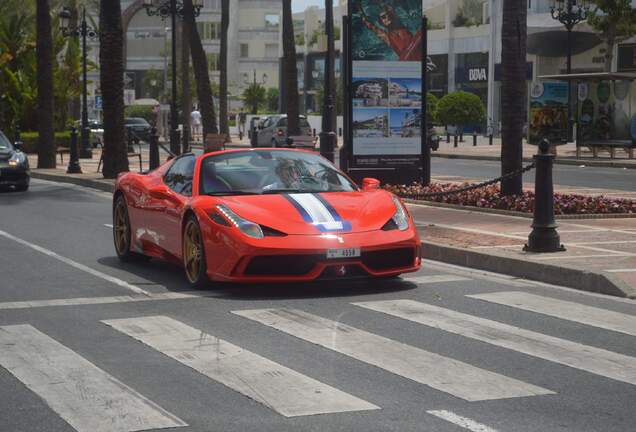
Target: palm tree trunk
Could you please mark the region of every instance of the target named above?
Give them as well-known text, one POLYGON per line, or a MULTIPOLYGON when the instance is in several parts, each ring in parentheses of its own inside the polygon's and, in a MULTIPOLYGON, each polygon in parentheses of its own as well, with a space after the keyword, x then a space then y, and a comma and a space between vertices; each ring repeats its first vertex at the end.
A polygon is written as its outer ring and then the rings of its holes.
POLYGON ((182 87, 181 96, 182 118, 181 120, 183 129, 182 138, 182 153, 188 152, 191 135, 190 124, 190 114, 192 110, 192 99, 190 89, 190 50, 189 46, 190 40, 190 27, 188 26, 182 21, 179 26, 181 30, 181 77, 182 87))
POLYGON ((54 115, 53 72, 52 62, 53 58, 53 48, 50 11, 48 0, 37 0, 36 22, 37 40, 37 80, 38 94, 37 98, 38 106, 37 112, 39 139, 38 146, 38 168, 56 168, 56 151, 54 139, 54 129, 53 125, 54 115))
POLYGON ((103 136, 103 174, 105 178, 115 178, 121 172, 128 171, 127 145, 124 139, 124 101, 123 97, 124 89, 123 77, 124 71, 123 42, 123 30, 121 18, 121 8, 119 0, 101 0, 100 5, 100 83, 102 94, 103 124, 104 131, 103 136))
MULTIPOLYGON (((522 166, 523 149, 522 144, 522 136, 526 110, 525 102, 526 94, 526 52, 527 28, 526 24, 527 12, 527 0, 505 0, 503 4, 502 31, 502 94, 501 98, 502 118, 502 142, 501 153, 502 175, 519 170, 522 166)), ((522 193, 522 175, 520 174, 502 181, 502 195, 513 195, 522 193)))
POLYGON ((295 44, 292 15, 291 0, 283 0, 283 31, 284 81, 285 91, 284 91, 286 103, 285 102, 288 119, 288 135, 299 135, 299 106, 298 85, 295 44))
POLYGON ((220 133, 229 136, 228 117, 227 86, 227 52, 228 38, 229 16, 229 0, 221 0, 221 29, 220 52, 220 57, 219 61, 222 66, 220 70, 219 101, 219 117, 220 133))
POLYGON ((214 111, 213 98, 208 71, 207 57, 202 45, 196 24, 192 0, 183 0, 184 24, 190 28, 190 48, 200 108, 202 118, 203 132, 204 140, 207 133, 217 134, 218 130, 216 116, 214 111))

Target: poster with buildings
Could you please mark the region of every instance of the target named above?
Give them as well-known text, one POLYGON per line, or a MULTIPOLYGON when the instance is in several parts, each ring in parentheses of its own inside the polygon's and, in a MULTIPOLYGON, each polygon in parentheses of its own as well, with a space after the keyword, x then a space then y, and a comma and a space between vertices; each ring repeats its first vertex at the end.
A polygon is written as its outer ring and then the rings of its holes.
POLYGON ((421 150, 422 64, 423 53, 422 22, 422 0, 351 0, 349 4, 351 21, 351 71, 352 111, 351 115, 353 162, 355 166, 378 167, 404 165, 416 166, 420 161, 421 150))

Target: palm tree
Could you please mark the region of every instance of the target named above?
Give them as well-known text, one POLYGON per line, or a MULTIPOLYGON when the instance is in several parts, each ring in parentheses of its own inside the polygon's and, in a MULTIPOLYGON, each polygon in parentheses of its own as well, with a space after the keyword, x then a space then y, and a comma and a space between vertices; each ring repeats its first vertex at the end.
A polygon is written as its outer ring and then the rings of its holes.
POLYGON ((121 18, 120 0, 100 0, 100 83, 102 94, 103 124, 104 131, 103 136, 103 174, 105 178, 114 178, 121 172, 128 171, 127 146, 124 139, 124 84, 123 79, 124 69, 123 46, 123 30, 121 18))
POLYGON ((283 80, 286 110, 288 118, 288 127, 289 135, 299 135, 299 107, 298 84, 296 58, 295 42, 292 15, 291 0, 283 0, 283 48, 284 62, 283 80))
POLYGON ((192 0, 183 0, 183 14, 184 24, 190 28, 190 47, 199 103, 199 106, 202 118, 203 132, 204 138, 209 133, 218 134, 218 130, 216 116, 214 110, 213 99, 208 70, 207 56, 203 48, 196 24, 192 0))
POLYGON ((221 0, 221 29, 220 52, 220 57, 219 61, 220 65, 220 80, 219 99, 220 133, 229 136, 228 117, 227 90, 227 52, 228 38, 229 16, 229 0, 221 0))
MULTIPOLYGON (((521 169, 523 158, 522 137, 526 110, 525 102, 526 94, 526 78, 527 0, 505 0, 503 4, 502 31, 502 93, 501 97, 502 125, 502 144, 501 151, 502 175, 521 169)), ((502 181, 502 194, 507 195, 522 194, 522 175, 520 174, 502 181)))
POLYGON ((56 168, 56 150, 54 142, 54 130, 53 126, 54 114, 53 71, 53 47, 50 10, 48 0, 37 0, 36 9, 37 72, 38 104, 37 112, 39 137, 38 150, 38 168, 56 168))

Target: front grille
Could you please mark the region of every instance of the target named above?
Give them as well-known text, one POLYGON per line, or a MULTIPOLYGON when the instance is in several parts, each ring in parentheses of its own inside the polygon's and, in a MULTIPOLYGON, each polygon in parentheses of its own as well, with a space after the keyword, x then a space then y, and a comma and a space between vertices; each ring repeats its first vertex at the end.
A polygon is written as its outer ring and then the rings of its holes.
POLYGON ((319 279, 346 279, 353 278, 368 277, 369 275, 365 270, 358 265, 346 265, 342 266, 338 265, 333 265, 325 268, 323 272, 320 274, 319 279), (344 275, 343 272, 341 267, 344 267, 344 275))
POLYGON ((411 267, 414 263, 415 257, 415 248, 396 248, 394 249, 388 249, 373 251, 362 252, 361 257, 363 263, 372 270, 379 271, 397 268, 411 267))
POLYGON ((324 256, 320 255, 274 255, 270 256, 258 256, 251 259, 245 270, 245 275, 255 276, 259 275, 268 276, 300 276, 308 273, 314 268, 316 264, 324 256))

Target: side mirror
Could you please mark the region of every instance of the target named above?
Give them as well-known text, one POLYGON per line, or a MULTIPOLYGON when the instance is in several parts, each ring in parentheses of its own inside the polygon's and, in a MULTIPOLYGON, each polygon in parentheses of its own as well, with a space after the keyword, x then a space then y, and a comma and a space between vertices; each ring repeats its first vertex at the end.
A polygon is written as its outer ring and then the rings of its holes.
POLYGON ((362 183, 362 187, 363 191, 371 191, 376 190, 380 188, 380 182, 378 179, 372 178, 363 178, 362 183))
POLYGON ((157 185, 159 186, 155 186, 149 190, 149 194, 152 198, 162 200, 169 200, 172 198, 170 190, 164 185, 157 185))

